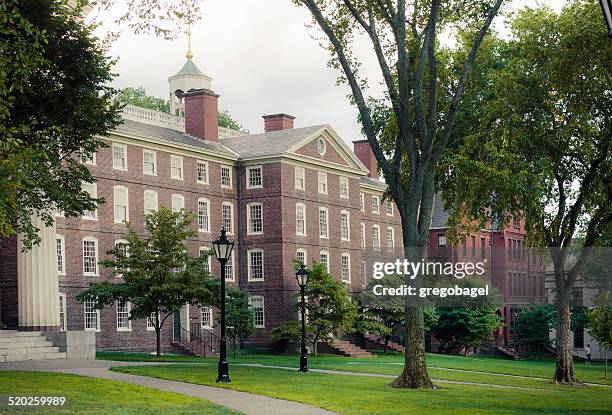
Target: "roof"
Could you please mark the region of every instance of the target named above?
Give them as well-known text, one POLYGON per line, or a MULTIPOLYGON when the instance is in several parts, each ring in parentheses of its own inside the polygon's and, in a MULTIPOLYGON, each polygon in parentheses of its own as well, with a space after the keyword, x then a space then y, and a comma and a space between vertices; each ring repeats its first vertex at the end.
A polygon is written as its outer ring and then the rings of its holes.
POLYGON ((270 156, 285 153, 304 140, 327 127, 327 125, 316 125, 307 127, 273 131, 264 133, 222 138, 220 139, 221 143, 244 158, 270 156))
POLYGON ((387 189, 387 187, 386 183, 371 178, 366 176, 365 176, 360 179, 360 183, 366 185, 377 187, 381 189, 383 191, 387 189))
POLYGON ((195 64, 191 59, 188 59, 184 66, 172 77, 189 76, 205 76, 205 75, 195 64))
POLYGON ((430 228, 448 228, 448 223, 449 214, 444 208, 444 203, 441 194, 437 193, 434 197, 432 208, 432 217, 431 221, 430 228))
POLYGON ((121 132, 143 136, 150 136, 176 142, 182 144, 201 148, 218 154, 235 158, 236 154, 225 147, 221 144, 216 142, 201 139, 191 136, 179 131, 168 128, 147 124, 135 121, 122 119, 123 123, 115 127, 115 131, 121 133, 121 132))

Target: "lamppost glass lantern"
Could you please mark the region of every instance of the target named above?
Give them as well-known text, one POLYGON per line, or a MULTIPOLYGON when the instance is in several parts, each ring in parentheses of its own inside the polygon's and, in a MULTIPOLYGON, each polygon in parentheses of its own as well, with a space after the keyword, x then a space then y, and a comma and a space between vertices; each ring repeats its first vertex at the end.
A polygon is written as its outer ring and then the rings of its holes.
POLYGON ((608 30, 608 34, 612 37, 612 0, 600 0, 601 5, 604 16, 607 26, 608 30))
POLYGON ((306 269, 304 264, 300 264, 300 269, 296 272, 296 276, 297 282, 300 288, 301 300, 301 344, 300 367, 299 371, 304 372, 308 372, 307 361, 307 353, 305 339, 305 319, 306 321, 305 312, 305 289, 308 279, 309 275, 309 271, 306 269))
POLYGON ((230 383, 231 381, 229 375, 228 365, 226 353, 226 322, 226 293, 225 295, 226 263, 230 258, 233 250, 234 242, 228 239, 226 235, 226 230, 222 228, 220 237, 215 241, 213 243, 216 258, 220 261, 221 269, 220 304, 221 324, 220 351, 219 358, 217 383, 230 383))

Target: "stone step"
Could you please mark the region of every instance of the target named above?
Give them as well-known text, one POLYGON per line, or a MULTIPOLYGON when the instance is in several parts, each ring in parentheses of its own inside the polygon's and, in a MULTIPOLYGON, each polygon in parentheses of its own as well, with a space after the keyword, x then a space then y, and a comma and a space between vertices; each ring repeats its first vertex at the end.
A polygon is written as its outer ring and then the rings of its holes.
POLYGON ((15 349, 6 349, 0 350, 0 355, 10 356, 17 355, 36 355, 46 353, 56 353, 60 351, 60 348, 55 346, 45 346, 41 347, 30 347, 15 349))
POLYGON ((37 331, 26 331, 6 330, 0 330, 0 338, 5 337, 11 337, 15 336, 20 337, 43 336, 43 332, 37 331))
POLYGON ((21 342, 23 341, 14 342, 10 342, 0 343, 0 354, 4 350, 19 349, 35 347, 44 347, 53 346, 53 342, 46 340, 36 340, 34 341, 29 341, 21 342))
POLYGON ((59 359, 66 359, 66 352, 46 352, 45 353, 25 354, 18 354, 2 356, 0 354, 0 362, 12 362, 17 361, 36 360, 59 359))

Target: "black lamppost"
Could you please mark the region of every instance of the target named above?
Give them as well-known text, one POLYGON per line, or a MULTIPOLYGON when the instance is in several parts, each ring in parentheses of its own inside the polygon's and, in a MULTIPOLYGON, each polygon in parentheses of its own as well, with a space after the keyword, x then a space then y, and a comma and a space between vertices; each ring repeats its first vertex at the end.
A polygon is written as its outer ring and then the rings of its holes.
POLYGON ((226 230, 222 228, 220 237, 215 241, 213 243, 215 255, 221 265, 221 284, 220 297, 221 327, 220 350, 220 354, 218 366, 218 377, 215 382, 222 383, 231 383, 231 382, 228 372, 228 366, 226 354, 225 313, 226 298, 225 294, 226 262, 230 259, 234 244, 235 243, 226 237, 226 230))
POLYGON ((608 33, 612 38, 612 0, 600 0, 601 5, 604 16, 608 29, 608 33))
POLYGON ((306 337, 305 328, 305 286, 306 286, 309 274, 304 265, 305 264, 301 264, 300 269, 296 272, 296 276, 297 282, 300 288, 301 298, 301 348, 300 363, 300 367, 299 371, 304 372, 308 372, 307 361, 307 354, 305 338, 306 337))

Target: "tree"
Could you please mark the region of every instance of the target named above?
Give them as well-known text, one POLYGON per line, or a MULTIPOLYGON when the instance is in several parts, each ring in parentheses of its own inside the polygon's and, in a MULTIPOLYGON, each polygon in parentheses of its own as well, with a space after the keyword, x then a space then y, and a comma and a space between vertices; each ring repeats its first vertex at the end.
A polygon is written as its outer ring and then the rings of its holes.
POLYGON ((117 99, 120 103, 125 104, 133 105, 158 111, 169 113, 170 111, 169 101, 164 99, 155 97, 147 94, 143 86, 137 88, 127 87, 120 89, 117 99))
POLYGON ((432 327, 432 333, 441 342, 440 351, 444 353, 456 353, 463 349, 466 356, 470 348, 479 346, 491 339, 493 331, 502 326, 501 320, 494 307, 457 307, 449 308, 445 307, 443 308, 437 308, 438 320, 437 324, 432 327))
MULTIPOLYGON (((418 262, 424 255, 432 212, 436 169, 447 147, 461 100, 480 45, 503 0, 410 1, 350 0, 294 0, 307 8, 329 42, 328 48, 332 57, 330 64, 342 72, 340 80, 350 86, 351 100, 357 107, 362 130, 370 145, 387 184, 389 194, 398 206, 402 224, 404 254, 409 261, 418 262), (464 61, 458 64, 461 68, 449 82, 440 83, 438 31, 458 27, 466 30, 476 27, 471 48, 464 61), (356 56, 355 42, 362 35, 368 39, 381 71, 385 89, 384 106, 367 98, 369 81, 360 76, 359 69, 362 59, 356 56), (381 143, 386 133, 391 135, 392 145, 385 149, 381 143)), ((393 382, 393 386, 405 388, 433 388, 425 363, 423 308, 407 305, 405 311, 406 350, 404 368, 401 375, 393 382)))
POLYGON ((271 330, 270 335, 273 341, 276 342, 277 346, 280 351, 286 351, 286 350, 290 343, 296 342, 301 339, 301 322, 293 320, 295 321, 288 321, 283 323, 271 330))
MULTIPOLYGON (((348 291, 343 283, 337 281, 328 273, 325 265, 315 262, 312 267, 305 290, 305 305, 309 337, 315 356, 317 355, 317 345, 319 341, 331 339, 331 335, 339 329, 349 329, 357 316, 356 306, 351 303, 348 291)), ((301 304, 298 301, 295 306, 298 311, 301 304)))
POLYGON ((534 305, 527 309, 524 309, 519 311, 513 324, 516 337, 525 341, 530 351, 541 353, 551 344, 550 333, 555 324, 555 308, 551 305, 534 305))
POLYGON ((456 229, 465 218, 481 226, 491 220, 502 227, 512 219, 524 219, 530 243, 535 246, 546 247, 554 268, 556 317, 556 366, 554 378, 557 383, 578 384, 573 367, 569 301, 572 287, 582 271, 590 253, 612 220, 612 209, 609 202, 612 195, 612 162, 611 158, 612 110, 609 97, 612 83, 612 44, 606 36, 597 2, 574 0, 558 14, 546 8, 526 9, 517 14, 511 22, 512 37, 503 48, 498 69, 489 80, 488 87, 492 98, 485 103, 481 119, 473 119, 474 132, 464 136, 460 150, 449 156, 441 180, 448 208, 452 211, 451 222, 456 229), (581 247, 575 252, 573 246, 578 236, 581 247))
POLYGON ((117 246, 107 253, 112 257, 100 262, 103 266, 112 270, 112 276, 122 276, 121 282, 107 281, 91 283, 87 289, 77 295, 77 299, 82 302, 92 300, 98 310, 114 303, 131 303, 130 319, 149 319, 155 328, 157 357, 161 356, 161 329, 168 318, 186 304, 201 305, 214 305, 218 304, 219 282, 211 278, 204 266, 205 257, 190 257, 186 250, 185 239, 198 235, 196 231, 190 228, 194 214, 186 212, 174 212, 162 205, 158 211, 145 216, 145 227, 149 235, 145 238, 141 237, 132 226, 128 224, 127 244, 117 246))
POLYGON ((38 216, 47 227, 53 224, 56 208, 68 216, 76 216, 94 208, 103 199, 95 199, 82 189, 82 182, 92 183, 94 179, 81 159, 90 157, 102 143, 101 139, 117 124, 117 104, 113 103, 114 90, 108 86, 113 78, 111 64, 100 42, 93 37, 90 27, 84 25, 79 18, 79 9, 73 10, 62 0, 8 0, 0 3, 0 19, 3 23, 0 29, 0 179, 0 237, 5 237, 19 232, 23 233, 26 248, 40 241, 31 216, 38 216))
POLYGON ((226 315, 226 326, 227 334, 232 340, 234 357, 236 357, 236 349, 237 341, 242 349, 244 341, 255 332, 254 315, 249 303, 249 297, 248 293, 231 287, 227 292, 226 315))
POLYGON ((608 367, 608 358, 607 360, 608 351, 612 346, 612 309, 611 298, 609 294, 604 294, 600 300, 600 304, 596 306, 588 312, 588 317, 587 330, 592 337, 596 339, 599 344, 605 351, 605 373, 604 378, 607 379, 608 367))
POLYGON ((242 125, 232 118, 231 114, 227 110, 223 110, 219 112, 218 122, 220 127, 223 127, 238 131, 244 131, 242 125))

